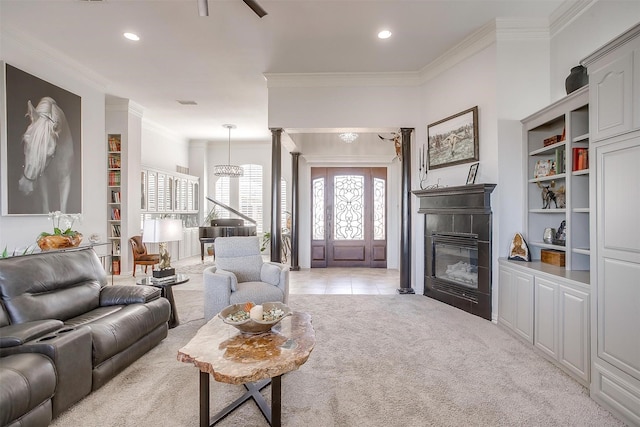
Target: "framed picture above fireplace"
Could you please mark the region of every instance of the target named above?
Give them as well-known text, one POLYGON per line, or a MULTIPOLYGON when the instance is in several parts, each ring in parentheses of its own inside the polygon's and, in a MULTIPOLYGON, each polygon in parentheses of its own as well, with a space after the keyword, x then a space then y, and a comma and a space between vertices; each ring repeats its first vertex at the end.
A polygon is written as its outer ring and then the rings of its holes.
POLYGON ((478 106, 474 107, 428 125, 427 131, 428 147, 428 169, 434 169, 472 162, 479 161, 478 118, 478 106))

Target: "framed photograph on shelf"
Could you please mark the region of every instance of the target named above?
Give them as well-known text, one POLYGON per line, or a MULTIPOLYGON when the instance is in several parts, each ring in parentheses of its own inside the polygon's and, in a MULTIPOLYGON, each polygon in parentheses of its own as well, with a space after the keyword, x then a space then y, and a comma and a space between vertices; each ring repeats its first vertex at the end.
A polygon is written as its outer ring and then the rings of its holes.
POLYGON ((474 184, 475 182, 476 177, 479 164, 480 163, 476 163, 472 165, 471 164, 469 171, 466 183, 468 185, 474 184))
POLYGON ((553 168, 553 162, 550 160, 538 160, 535 165, 534 172, 534 178, 540 178, 555 174, 554 173, 553 168))
POLYGON ((428 125, 427 131, 428 149, 428 169, 434 169, 472 162, 479 160, 478 119, 478 106, 469 109, 441 120, 432 124, 428 125))

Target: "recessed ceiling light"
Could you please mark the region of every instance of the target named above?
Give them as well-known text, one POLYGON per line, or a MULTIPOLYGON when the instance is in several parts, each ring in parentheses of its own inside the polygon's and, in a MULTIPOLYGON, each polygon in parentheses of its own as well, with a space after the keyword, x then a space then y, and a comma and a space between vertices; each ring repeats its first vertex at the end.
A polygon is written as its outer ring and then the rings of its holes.
POLYGON ((140 38, 137 34, 129 32, 126 32, 123 34, 125 38, 126 38, 133 41, 139 41, 140 39, 140 38))
POLYGON ((383 30, 378 33, 378 38, 382 39, 386 39, 390 37, 391 37, 392 34, 391 31, 387 30, 383 30))

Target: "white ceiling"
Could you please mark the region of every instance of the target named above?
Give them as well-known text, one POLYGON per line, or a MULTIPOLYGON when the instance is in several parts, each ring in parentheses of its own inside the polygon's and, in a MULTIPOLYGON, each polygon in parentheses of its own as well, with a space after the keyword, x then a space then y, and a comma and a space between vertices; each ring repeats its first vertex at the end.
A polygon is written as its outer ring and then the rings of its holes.
POLYGON ((467 36, 495 18, 548 18, 563 1, 552 0, 257 0, 269 14, 260 20, 241 0, 209 0, 209 17, 199 17, 196 0, 0 0, 0 22, 2 32, 34 44, 62 62, 83 70, 86 76, 103 85, 108 94, 131 99, 144 108, 144 117, 171 130, 179 136, 190 139, 226 140, 228 134, 221 124, 232 123, 237 125, 232 137, 246 140, 271 140, 267 125, 267 84, 263 73, 374 72, 419 71, 467 36), (394 33, 389 40, 378 40, 375 34, 382 29, 389 29, 394 33), (125 31, 135 32, 142 38, 137 44, 122 37, 125 31), (198 106, 182 106, 176 100, 194 100, 198 106))

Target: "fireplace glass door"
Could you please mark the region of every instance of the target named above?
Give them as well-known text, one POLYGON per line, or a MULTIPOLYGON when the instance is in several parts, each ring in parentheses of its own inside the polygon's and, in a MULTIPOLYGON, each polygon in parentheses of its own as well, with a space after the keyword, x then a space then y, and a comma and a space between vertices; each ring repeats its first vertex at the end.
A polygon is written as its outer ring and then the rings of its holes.
POLYGON ((434 254, 434 265, 435 277, 444 280, 469 288, 478 289, 478 252, 477 239, 475 235, 464 235, 438 234, 433 236, 434 254))

